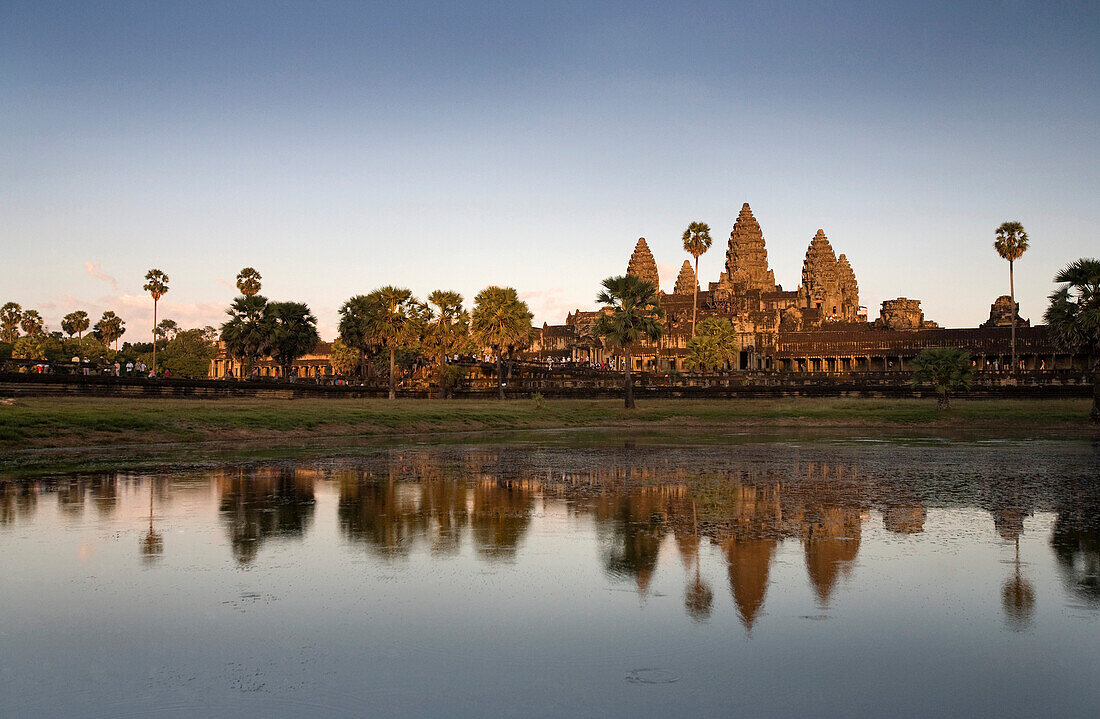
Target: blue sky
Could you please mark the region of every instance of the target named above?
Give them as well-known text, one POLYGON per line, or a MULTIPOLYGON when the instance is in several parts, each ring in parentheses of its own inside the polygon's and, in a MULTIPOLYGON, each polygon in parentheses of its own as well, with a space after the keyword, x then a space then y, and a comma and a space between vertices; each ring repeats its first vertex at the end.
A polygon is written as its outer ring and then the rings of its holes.
POLYGON ((421 296, 443 287, 472 296, 488 283, 516 286, 541 321, 560 322, 570 308, 591 307, 601 278, 622 273, 637 237, 646 236, 669 287, 682 260, 679 234, 692 219, 709 222, 716 245, 700 262, 703 281, 717 280, 730 227, 744 201, 761 222, 778 283, 795 288, 807 245, 819 226, 851 261, 873 318, 883 298, 920 297, 928 317, 950 327, 983 322, 995 296, 1007 292, 1007 266, 992 250, 993 229, 1007 218, 1024 222, 1033 246, 1017 264, 1016 285, 1023 316, 1039 320, 1057 268, 1076 257, 1100 254, 1100 84, 1100 7, 1095 3, 388 3, 0 2, 0 239, 7 259, 0 298, 40 308, 52 327, 70 309, 115 309, 129 321, 128 340, 147 336, 152 310, 140 290, 145 269, 158 266, 172 277, 160 314, 190 325, 221 322, 236 271, 248 264, 262 271, 266 296, 310 302, 327 339, 334 335, 338 307, 347 297, 387 283, 408 286, 421 296))

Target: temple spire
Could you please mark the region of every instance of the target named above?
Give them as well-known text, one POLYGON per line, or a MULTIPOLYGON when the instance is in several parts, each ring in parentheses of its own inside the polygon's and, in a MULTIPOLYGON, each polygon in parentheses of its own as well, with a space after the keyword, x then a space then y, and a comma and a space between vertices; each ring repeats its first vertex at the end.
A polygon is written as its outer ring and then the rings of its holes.
POLYGON ((698 285, 694 272, 689 261, 685 260, 679 272, 675 285, 674 294, 692 295, 695 291, 698 285))
POLYGON ((732 286, 738 291, 757 290, 768 292, 775 290, 774 273, 769 269, 766 247, 761 228, 754 216, 748 203, 744 203, 731 232, 727 251, 724 276, 720 281, 732 286))
POLYGON ((649 282, 659 291, 659 278, 656 263, 644 237, 638 239, 635 249, 628 262, 627 273, 649 282))

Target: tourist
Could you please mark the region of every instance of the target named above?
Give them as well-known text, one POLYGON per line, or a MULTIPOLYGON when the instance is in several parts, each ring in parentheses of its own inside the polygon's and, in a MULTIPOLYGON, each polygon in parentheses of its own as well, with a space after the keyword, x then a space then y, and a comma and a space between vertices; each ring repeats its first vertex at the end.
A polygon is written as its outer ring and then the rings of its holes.
POLYGON ((121 376, 121 366, 120 361, 116 360, 113 365, 114 376, 117 377, 121 376))
POLYGON ((128 376, 133 374, 134 364, 131 360, 126 362, 125 369, 127 376, 128 376))

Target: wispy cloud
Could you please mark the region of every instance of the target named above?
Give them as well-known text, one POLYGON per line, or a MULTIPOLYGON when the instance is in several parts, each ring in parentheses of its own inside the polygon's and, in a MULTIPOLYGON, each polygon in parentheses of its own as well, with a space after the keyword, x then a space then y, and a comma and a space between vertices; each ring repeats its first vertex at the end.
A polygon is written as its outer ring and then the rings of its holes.
POLYGON ((100 262, 96 261, 85 261, 84 266, 87 274, 97 279, 107 282, 117 291, 118 289, 118 284, 115 278, 107 274, 100 269, 100 262))

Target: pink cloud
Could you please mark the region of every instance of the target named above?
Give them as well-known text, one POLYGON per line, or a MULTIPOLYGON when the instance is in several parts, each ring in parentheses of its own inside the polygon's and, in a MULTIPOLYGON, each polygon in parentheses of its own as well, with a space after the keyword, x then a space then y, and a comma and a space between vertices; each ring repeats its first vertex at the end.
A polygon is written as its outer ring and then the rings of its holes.
POLYGON ((95 278, 109 283, 117 292, 118 288, 118 284, 115 278, 107 274, 100 269, 100 263, 97 261, 85 261, 84 266, 87 274, 95 278))

